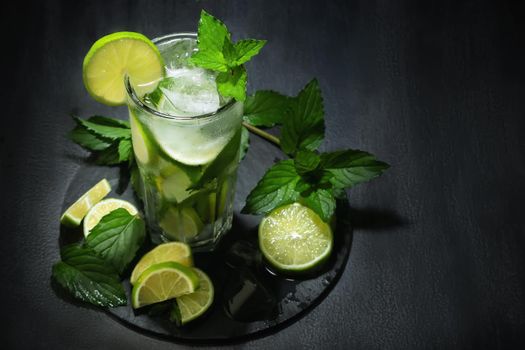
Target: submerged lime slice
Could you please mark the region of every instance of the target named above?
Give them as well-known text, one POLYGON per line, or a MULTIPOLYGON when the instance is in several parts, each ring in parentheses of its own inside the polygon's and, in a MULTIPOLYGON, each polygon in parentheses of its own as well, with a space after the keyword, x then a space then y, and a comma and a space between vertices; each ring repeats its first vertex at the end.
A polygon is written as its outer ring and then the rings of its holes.
POLYGON ((132 142, 134 154, 138 162, 144 165, 149 164, 155 156, 155 152, 154 147, 138 118, 133 115, 133 113, 130 113, 130 122, 132 138, 132 142))
POLYGON ((312 210, 298 203, 278 207, 262 220, 259 229, 259 245, 263 254, 270 264, 279 270, 286 271, 304 271, 314 267, 321 263, 329 256, 332 249, 333 241, 331 227, 326 223, 312 210))
POLYGON ((203 227, 203 223, 196 211, 191 207, 172 207, 166 211, 159 224, 168 238, 174 240, 186 242, 189 239, 197 235, 203 227))
POLYGON ((113 106, 125 104, 126 99, 125 75, 129 76, 131 84, 140 95, 154 90, 164 71, 164 64, 158 48, 146 37, 140 33, 128 32, 116 32, 103 37, 95 42, 85 57, 83 64, 83 78, 86 88, 93 98, 102 103, 113 106))
POLYGON ((194 267, 194 273, 195 271, 199 278, 199 287, 192 293, 180 296, 176 300, 181 316, 181 323, 184 324, 189 322, 197 318, 206 312, 213 303, 214 295, 214 287, 209 277, 202 271, 194 267))
POLYGON ((106 179, 103 179, 84 194, 64 212, 60 220, 63 225, 70 227, 74 227, 79 226, 81 222, 84 217, 92 207, 102 199, 111 191, 111 187, 109 183, 106 179))
POLYGON ((103 217, 108 214, 114 210, 119 208, 123 208, 127 210, 131 215, 135 215, 139 212, 132 204, 126 201, 118 199, 113 198, 109 198, 99 202, 90 209, 84 219, 83 226, 83 232, 85 237, 87 237, 92 229, 96 226, 103 217))
POLYGON ((199 277, 191 268, 175 262, 163 262, 151 266, 142 273, 133 287, 132 292, 132 304, 133 308, 139 308, 151 304, 160 302, 194 292, 199 287, 199 277))
POLYGON ((193 262, 191 250, 187 244, 180 242, 167 242, 159 245, 144 255, 136 265, 130 277, 130 283, 135 284, 139 277, 146 269, 155 264, 163 262, 168 262, 170 261, 179 263, 186 266, 192 266, 193 262))

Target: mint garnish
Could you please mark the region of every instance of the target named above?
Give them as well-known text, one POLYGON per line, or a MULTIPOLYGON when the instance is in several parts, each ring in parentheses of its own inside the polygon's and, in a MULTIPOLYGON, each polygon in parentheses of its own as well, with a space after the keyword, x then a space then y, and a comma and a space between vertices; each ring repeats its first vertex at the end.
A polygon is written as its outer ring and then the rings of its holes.
POLYGON ((275 96, 271 98, 264 93, 258 91, 249 106, 253 110, 260 111, 255 120, 262 126, 278 125, 280 121, 274 114, 286 107, 282 120, 281 135, 279 139, 249 124, 245 111, 245 127, 279 145, 292 159, 280 162, 271 167, 248 196, 242 212, 256 214, 265 214, 282 205, 298 201, 314 210, 325 221, 329 221, 335 211, 336 199, 344 196, 345 189, 378 176, 388 168, 387 164, 378 160, 371 154, 357 150, 346 150, 320 154, 317 149, 324 138, 324 109, 322 96, 318 81, 314 78, 299 93, 296 97, 288 98, 285 105, 283 100, 275 96))
POLYGON ((302 149, 315 150, 321 143, 324 137, 324 109, 322 96, 318 81, 315 79, 308 83, 300 93, 291 102, 283 121, 283 125, 281 131, 281 147, 284 152, 290 155, 294 155, 298 150, 302 149))
POLYGON ((107 307, 114 307, 128 304, 127 303, 126 295, 115 270, 105 260, 100 257, 90 248, 84 247, 77 245, 64 246, 61 250, 61 256, 62 260, 53 266, 52 274, 56 281, 71 293, 74 297, 98 306, 107 307))
POLYGON ((86 240, 86 245, 91 248, 114 267, 118 273, 122 273, 127 266, 133 259, 136 253, 144 241, 145 235, 145 223, 139 216, 130 214, 126 209, 119 208, 104 216, 99 222, 91 231, 86 240))
POLYGON ((261 214, 265 214, 277 207, 286 204, 292 203, 298 199, 299 194, 295 189, 297 183, 300 179, 300 175, 297 172, 294 165, 294 161, 290 159, 278 162, 269 169, 267 171, 257 185, 248 196, 246 200, 246 204, 242 211, 244 213, 261 214))
POLYGON ((266 40, 259 40, 251 39, 241 40, 234 44, 231 40, 231 35, 223 23, 202 9, 199 22, 197 43, 198 45, 198 51, 191 58, 191 62, 196 65, 201 67, 219 72, 217 75, 216 80, 218 91, 225 97, 232 97, 239 101, 244 101, 246 97, 247 72, 243 65, 259 52, 265 44, 266 40))
POLYGON ((75 142, 84 148, 92 152, 95 163, 102 165, 114 165, 125 162, 131 162, 132 147, 131 144, 131 132, 129 123, 118 119, 100 116, 93 116, 87 119, 82 119, 77 117, 73 117, 78 125, 70 132, 69 137, 75 142))
POLYGON ((288 108, 290 98, 277 92, 268 90, 261 90, 252 95, 247 97, 244 103, 244 121, 254 126, 272 127, 277 124, 281 124, 284 116, 288 108))

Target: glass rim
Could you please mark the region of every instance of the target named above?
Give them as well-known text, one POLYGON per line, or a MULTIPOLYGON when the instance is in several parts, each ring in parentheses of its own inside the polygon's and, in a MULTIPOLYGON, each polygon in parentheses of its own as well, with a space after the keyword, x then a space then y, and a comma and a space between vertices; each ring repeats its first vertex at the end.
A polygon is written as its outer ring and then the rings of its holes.
MULTIPOLYGON (((238 102, 233 97, 224 105, 212 112, 193 116, 182 116, 169 113, 165 113, 157 110, 145 104, 138 96, 132 86, 128 75, 126 75, 124 80, 126 91, 128 96, 135 106, 152 115, 166 119, 183 121, 196 120, 205 120, 219 118, 221 113, 229 109, 238 102)), ((165 41, 178 38, 197 38, 197 33, 191 32, 184 32, 182 33, 174 33, 151 39, 154 44, 165 41)))

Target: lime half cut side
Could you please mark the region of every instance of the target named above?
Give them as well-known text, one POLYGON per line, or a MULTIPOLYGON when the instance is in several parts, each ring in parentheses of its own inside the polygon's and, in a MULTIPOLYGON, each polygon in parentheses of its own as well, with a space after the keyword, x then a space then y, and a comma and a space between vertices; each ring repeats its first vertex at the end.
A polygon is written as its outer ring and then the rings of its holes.
POLYGON ((84 194, 74 203, 65 211, 61 217, 60 222, 64 225, 70 227, 75 227, 79 226, 82 220, 93 206, 101 200, 111 191, 111 187, 109 183, 106 179, 103 179, 90 189, 84 194))
POLYGON ((196 268, 193 269, 199 277, 199 286, 193 293, 184 295, 176 298, 177 305, 179 308, 181 316, 181 323, 185 324, 197 318, 206 312, 212 304, 214 299, 214 288, 211 280, 204 272, 196 268))
POLYGON ((330 226, 326 223, 312 210, 298 203, 294 203, 277 208, 262 220, 259 229, 259 245, 263 254, 270 264, 277 269, 282 271, 299 272, 308 270, 318 265, 326 260, 331 252, 333 244, 333 236, 330 226))
POLYGON ((133 87, 140 96, 155 89, 164 72, 164 64, 158 48, 146 37, 140 33, 130 32, 116 32, 103 37, 95 42, 85 57, 83 63, 83 79, 86 88, 93 98, 102 103, 110 106, 123 105, 126 100, 125 76, 128 76, 133 87))
POLYGON ((199 278, 192 268, 183 265, 175 262, 163 262, 151 266, 142 273, 133 287, 132 292, 132 304, 133 308, 137 308, 175 298, 187 294, 193 293, 199 287, 199 278))
POLYGON ((103 217, 111 212, 116 209, 121 208, 126 209, 131 215, 135 215, 139 212, 131 203, 120 199, 109 198, 99 202, 90 209, 84 219, 83 226, 83 232, 85 237, 87 237, 92 229, 96 226, 103 217))
POLYGON ((146 269, 155 264, 170 261, 179 263, 185 266, 192 266, 193 264, 192 253, 190 248, 187 244, 180 242, 167 242, 159 245, 144 255, 136 265, 130 277, 130 282, 133 286, 137 281, 139 277, 146 269))

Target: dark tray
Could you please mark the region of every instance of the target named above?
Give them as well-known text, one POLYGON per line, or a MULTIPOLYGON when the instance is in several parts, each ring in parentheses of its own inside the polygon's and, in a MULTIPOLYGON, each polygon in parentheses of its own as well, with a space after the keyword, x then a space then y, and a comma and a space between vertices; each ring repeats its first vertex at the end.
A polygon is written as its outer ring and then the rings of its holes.
MULTIPOLYGON (((198 319, 182 327, 178 327, 169 321, 167 315, 153 316, 147 310, 133 310, 130 305, 122 307, 107 309, 108 314, 130 327, 147 334, 182 342, 195 342, 199 343, 214 342, 237 341, 274 332, 296 321, 321 302, 328 294, 340 277, 346 265, 352 242, 352 230, 349 222, 344 220, 348 212, 348 207, 345 202, 338 204, 338 218, 335 234, 334 247, 331 257, 324 266, 313 275, 293 278, 275 274, 267 267, 262 258, 257 245, 257 226, 261 217, 238 214, 245 198, 235 199, 235 211, 232 230, 225 235, 218 247, 213 253, 194 253, 195 265, 207 273, 212 280, 215 288, 215 300, 208 312, 198 319)), ((101 167, 86 163, 79 168, 68 187, 63 206, 63 211, 92 185, 102 178, 107 178, 112 185, 113 191, 107 196, 126 199, 141 207, 132 190, 122 179, 122 170, 117 167, 101 167)), ((81 241, 82 237, 80 230, 61 229, 60 245, 81 241)), ((123 282, 129 297, 130 293, 129 281, 127 277, 123 282)), ((142 255, 152 247, 147 244, 138 256, 142 255)), ((238 187, 237 192, 245 193, 248 189, 240 191, 238 187)), ((130 270, 125 275, 129 278, 130 270)), ((72 300, 66 296, 65 300, 72 300)))

